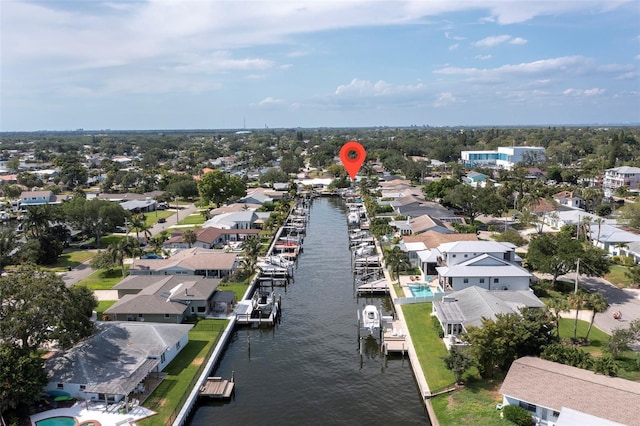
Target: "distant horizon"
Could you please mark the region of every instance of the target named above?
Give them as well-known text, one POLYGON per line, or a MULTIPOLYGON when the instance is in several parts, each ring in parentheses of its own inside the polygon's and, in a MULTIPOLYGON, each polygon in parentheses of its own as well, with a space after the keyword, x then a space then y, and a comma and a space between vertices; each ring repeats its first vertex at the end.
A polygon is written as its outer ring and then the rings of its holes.
POLYGON ((113 129, 108 128, 98 129, 85 129, 83 128, 69 129, 12 130, 0 131, 0 134, 23 133, 80 133, 85 132, 94 133, 103 132, 134 133, 163 132, 234 132, 238 133, 244 131, 249 133, 255 131, 284 130, 314 130, 325 129, 329 130, 352 129, 446 129, 473 128, 528 128, 571 127, 571 128, 582 127, 598 128, 603 127, 640 127, 640 122, 636 123, 566 123, 562 124, 558 123, 542 124, 511 124, 507 125, 491 124, 473 125, 469 124, 453 125, 398 125, 348 126, 325 126, 305 127, 295 126, 256 128, 161 128, 113 129))
POLYGON ((640 122, 640 11, 637 0, 492 0, 462 1, 387 0, 295 1, 250 0, 234 2, 215 0, 186 0, 177 2, 146 0, 5 0, 0 3, 0 35, 3 41, 0 68, 0 132, 67 131, 78 129, 210 129, 422 127, 519 127, 552 126, 609 126, 640 122), (381 123, 408 123, 401 126, 381 123))

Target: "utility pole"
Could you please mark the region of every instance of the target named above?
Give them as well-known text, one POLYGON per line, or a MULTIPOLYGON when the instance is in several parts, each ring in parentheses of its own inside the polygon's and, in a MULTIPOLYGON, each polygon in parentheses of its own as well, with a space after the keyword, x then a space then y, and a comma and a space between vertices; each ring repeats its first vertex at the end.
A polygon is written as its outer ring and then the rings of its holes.
POLYGON ((575 285, 574 289, 574 293, 577 294, 578 290, 579 275, 580 259, 579 257, 577 260, 576 270, 575 285))

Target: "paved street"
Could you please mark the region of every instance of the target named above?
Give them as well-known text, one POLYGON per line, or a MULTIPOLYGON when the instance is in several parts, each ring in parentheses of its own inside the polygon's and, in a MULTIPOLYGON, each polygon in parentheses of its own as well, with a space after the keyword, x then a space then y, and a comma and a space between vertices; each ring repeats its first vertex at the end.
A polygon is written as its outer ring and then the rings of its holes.
MULTIPOLYGON (((156 223, 151 229, 152 236, 158 234, 166 229, 168 230, 172 226, 177 224, 179 220, 181 220, 198 210, 193 204, 186 206, 181 206, 181 209, 176 212, 170 216, 166 218, 166 222, 161 224, 156 223)), ((81 264, 69 271, 60 274, 63 278, 67 286, 70 287, 95 271, 89 266, 89 261, 86 262, 81 264)), ((130 235, 135 235, 135 233, 131 233, 130 235)), ((154 214, 152 211, 150 215, 154 214)))

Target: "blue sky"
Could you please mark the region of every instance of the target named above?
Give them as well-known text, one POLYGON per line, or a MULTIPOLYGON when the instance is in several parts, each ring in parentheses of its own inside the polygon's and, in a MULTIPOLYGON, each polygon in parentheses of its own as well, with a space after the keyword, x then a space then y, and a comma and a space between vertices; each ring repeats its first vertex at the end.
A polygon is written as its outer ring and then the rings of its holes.
POLYGON ((4 0, 0 1, 0 131, 94 129, 190 129, 294 127, 513 125, 640 123, 640 4, 637 0, 603 1, 578 0, 562 1, 476 0, 364 1, 352 0, 244 1, 137 0, 28 1, 4 0))

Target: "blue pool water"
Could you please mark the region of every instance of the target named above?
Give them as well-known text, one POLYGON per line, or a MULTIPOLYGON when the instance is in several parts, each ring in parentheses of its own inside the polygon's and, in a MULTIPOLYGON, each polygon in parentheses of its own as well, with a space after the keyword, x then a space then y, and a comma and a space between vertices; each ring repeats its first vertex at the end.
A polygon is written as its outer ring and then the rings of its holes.
POLYGON ((413 297, 428 297, 433 296, 431 289, 428 285, 409 285, 408 287, 413 297))
POLYGON ((36 426, 75 426, 76 422, 74 418, 70 417, 61 416, 59 417, 54 417, 42 420, 36 422, 36 426))

